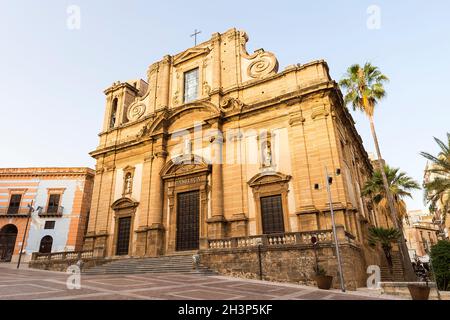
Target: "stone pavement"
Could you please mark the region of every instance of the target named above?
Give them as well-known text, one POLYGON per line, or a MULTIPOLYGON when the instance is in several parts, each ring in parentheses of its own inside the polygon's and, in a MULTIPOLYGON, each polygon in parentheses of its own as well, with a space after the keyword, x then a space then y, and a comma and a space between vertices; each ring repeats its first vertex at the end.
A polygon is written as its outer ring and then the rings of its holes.
POLYGON ((367 290, 350 292, 344 294, 337 290, 327 291, 300 285, 234 278, 222 276, 208 276, 192 274, 146 274, 124 275, 81 275, 81 289, 68 290, 66 283, 69 275, 59 272, 28 269, 26 265, 21 266, 20 270, 15 269, 15 265, 0 263, 0 300, 26 299, 65 300, 75 299, 88 300, 158 299, 171 300, 182 300, 186 299, 201 300, 306 300, 316 299, 339 300, 398 299, 398 297, 386 296, 380 296, 367 290))

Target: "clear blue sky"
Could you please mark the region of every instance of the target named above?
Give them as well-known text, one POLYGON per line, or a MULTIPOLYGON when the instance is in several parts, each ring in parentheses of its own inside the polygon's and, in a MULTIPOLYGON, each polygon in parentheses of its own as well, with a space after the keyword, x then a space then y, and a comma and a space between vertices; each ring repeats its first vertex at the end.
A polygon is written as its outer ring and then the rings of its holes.
MULTIPOLYGON (((0 0, 0 134, 1 140, 0 167, 43 166, 94 166, 94 162, 87 153, 96 147, 104 110, 103 90, 114 81, 145 77, 148 65, 165 55, 177 53, 194 44, 189 35, 196 28, 201 30, 199 41, 207 40, 213 32, 223 32, 232 27, 248 31, 250 39, 249 52, 261 47, 276 54, 282 70, 286 65, 324 59, 328 62, 333 79, 340 79, 350 64, 371 61, 390 77, 391 81, 387 88, 389 94, 376 113, 377 128, 384 158, 392 165, 399 167, 421 183, 425 161, 418 155, 421 150, 437 152, 432 136, 444 138, 445 132, 450 131, 448 102, 450 63, 450 1, 366 1, 362 0, 318 1, 174 1, 87 1, 82 0, 62 1, 43 1, 0 0), (78 5, 81 10, 81 30, 68 30, 66 23, 68 15, 66 11, 69 5, 78 5), (367 28, 367 8, 375 3, 381 10, 381 28, 373 31, 367 28)), ((364 141, 366 151, 374 151, 368 123, 362 115, 353 113, 358 130, 364 141)), ((414 200, 408 202, 410 209, 422 209, 422 191, 414 193, 414 200)))

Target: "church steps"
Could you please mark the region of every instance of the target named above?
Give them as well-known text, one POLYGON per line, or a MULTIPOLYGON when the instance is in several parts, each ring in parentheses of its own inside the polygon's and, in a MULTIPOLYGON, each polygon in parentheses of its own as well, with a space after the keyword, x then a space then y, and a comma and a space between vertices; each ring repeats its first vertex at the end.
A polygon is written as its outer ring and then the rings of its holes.
POLYGON ((151 258, 132 258, 113 260, 109 263, 88 269, 83 271, 83 274, 89 275, 100 274, 127 274, 150 273, 190 273, 213 274, 213 272, 203 266, 199 266, 197 270, 193 268, 193 262, 192 255, 178 254, 179 255, 166 256, 151 258))

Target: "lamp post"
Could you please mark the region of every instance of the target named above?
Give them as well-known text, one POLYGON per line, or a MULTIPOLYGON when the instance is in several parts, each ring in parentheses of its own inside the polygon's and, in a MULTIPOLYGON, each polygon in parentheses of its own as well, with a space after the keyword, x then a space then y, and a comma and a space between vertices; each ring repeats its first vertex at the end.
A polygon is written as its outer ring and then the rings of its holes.
POLYGON ((32 203, 28 205, 29 210, 27 218, 27 220, 23 236, 21 247, 19 254, 18 264, 17 265, 17 269, 19 269, 21 261, 22 254, 24 247, 26 237, 31 216, 34 211, 33 205, 33 201, 30 202, 32 203))
POLYGON ((333 206, 332 201, 332 197, 330 187, 331 182, 332 184, 332 179, 333 178, 328 175, 327 169, 325 166, 325 174, 326 182, 328 197, 330 208, 331 219, 335 245, 336 255, 337 257, 338 267, 340 279, 341 288, 342 292, 346 292, 344 281, 343 271, 338 241, 336 230, 335 220, 333 206))

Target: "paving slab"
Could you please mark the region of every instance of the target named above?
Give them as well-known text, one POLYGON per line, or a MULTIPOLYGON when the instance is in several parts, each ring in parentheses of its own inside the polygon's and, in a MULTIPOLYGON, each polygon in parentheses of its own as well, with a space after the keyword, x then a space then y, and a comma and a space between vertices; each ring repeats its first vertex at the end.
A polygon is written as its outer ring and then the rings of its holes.
POLYGON ((357 291, 342 293, 338 290, 320 290, 316 288, 302 285, 245 279, 214 275, 166 273, 162 274, 143 274, 121 275, 113 274, 91 275, 81 275, 81 289, 69 289, 66 283, 70 275, 63 272, 58 272, 30 269, 24 264, 19 270, 9 264, 0 264, 0 300, 65 300, 69 299, 78 300, 136 300, 143 299, 156 300, 160 299, 175 300, 312 300, 320 299, 333 300, 399 299, 399 297, 377 295, 373 292, 357 291))

